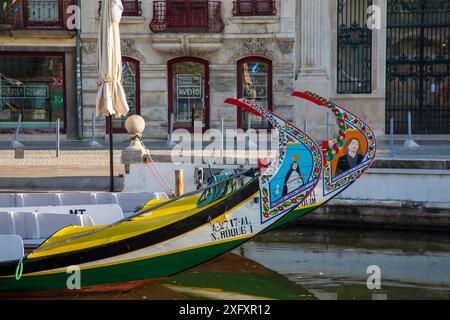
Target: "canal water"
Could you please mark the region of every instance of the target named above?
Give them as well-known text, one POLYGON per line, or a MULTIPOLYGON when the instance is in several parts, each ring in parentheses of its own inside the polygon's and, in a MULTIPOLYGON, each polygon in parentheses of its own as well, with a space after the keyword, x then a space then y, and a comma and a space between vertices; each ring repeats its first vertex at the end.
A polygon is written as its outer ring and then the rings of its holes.
POLYGON ((286 277, 292 282, 301 287, 318 299, 338 300, 361 299, 386 299, 390 300, 405 299, 450 299, 450 235, 445 233, 432 233, 397 231, 374 230, 299 228, 284 230, 266 234, 240 248, 240 254, 286 277), (374 277, 379 276, 380 284, 377 289, 374 277))
POLYGON ((123 299, 127 300, 170 299, 268 299, 301 300, 319 299, 326 300, 342 300, 363 299, 367 300, 428 299, 450 299, 450 234, 399 231, 340 229, 309 227, 292 227, 263 235, 230 253, 211 262, 158 283, 139 288, 127 293, 114 293, 65 297, 45 297, 45 299, 123 299))

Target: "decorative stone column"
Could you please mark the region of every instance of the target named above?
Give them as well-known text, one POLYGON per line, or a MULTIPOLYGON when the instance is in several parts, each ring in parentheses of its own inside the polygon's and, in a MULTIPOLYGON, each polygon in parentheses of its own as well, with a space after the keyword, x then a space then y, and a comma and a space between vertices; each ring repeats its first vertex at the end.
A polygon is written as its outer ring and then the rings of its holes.
POLYGON ((329 27, 330 14, 328 8, 328 0, 300 0, 299 17, 300 23, 298 44, 299 46, 300 62, 298 71, 300 76, 316 76, 326 77, 327 74, 325 65, 326 55, 325 49, 329 49, 329 35, 331 31, 329 27))
MULTIPOLYGON (((332 91, 332 85, 331 68, 330 64, 332 53, 332 38, 333 34, 330 21, 334 13, 331 12, 329 0, 301 0, 297 12, 297 40, 296 59, 297 63, 296 70, 295 90, 302 91, 309 90, 329 98, 332 91)), ((308 130, 314 133, 314 137, 323 139, 326 135, 326 112, 320 108, 312 105, 296 98, 295 105, 294 120, 302 129, 307 117, 308 130)))

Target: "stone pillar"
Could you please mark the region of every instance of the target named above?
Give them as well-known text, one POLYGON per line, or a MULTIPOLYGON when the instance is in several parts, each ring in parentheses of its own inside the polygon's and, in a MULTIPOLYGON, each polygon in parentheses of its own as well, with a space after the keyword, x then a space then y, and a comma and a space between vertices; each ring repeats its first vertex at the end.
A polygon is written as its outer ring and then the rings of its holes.
POLYGON ((190 192, 196 190, 195 178, 195 174, 197 166, 193 164, 185 164, 169 162, 161 157, 154 157, 155 164, 152 164, 149 160, 147 152, 144 148, 129 148, 122 151, 121 162, 125 167, 124 182, 124 187, 123 192, 130 192, 165 193, 170 196, 170 193, 175 191, 175 170, 184 170, 184 180, 185 192, 190 192), (156 166, 161 174, 162 178, 154 167, 156 166), (168 185, 164 185, 162 176, 168 185))
POLYGON ((125 166, 124 183, 124 192, 144 192, 146 189, 148 177, 146 175, 145 169, 144 158, 145 150, 136 148, 128 148, 122 151, 121 159, 121 163, 125 166))
POLYGON ((330 31, 328 28, 329 15, 328 11, 327 0, 302 0, 300 3, 299 13, 300 25, 299 39, 300 59, 299 72, 300 76, 326 76, 325 63, 325 54, 322 50, 326 47, 327 36, 330 31))
MULTIPOLYGON (((329 6, 330 0, 301 0, 297 13, 297 27, 299 31, 297 34, 297 67, 296 73, 295 90, 300 91, 310 90, 324 96, 329 97, 332 91, 332 74, 330 65, 332 49, 332 31, 330 19, 333 14, 329 6)), ((313 138, 322 139, 326 136, 326 110, 315 106, 298 99, 295 102, 294 120, 296 124, 303 128, 307 116, 308 128, 313 138)))

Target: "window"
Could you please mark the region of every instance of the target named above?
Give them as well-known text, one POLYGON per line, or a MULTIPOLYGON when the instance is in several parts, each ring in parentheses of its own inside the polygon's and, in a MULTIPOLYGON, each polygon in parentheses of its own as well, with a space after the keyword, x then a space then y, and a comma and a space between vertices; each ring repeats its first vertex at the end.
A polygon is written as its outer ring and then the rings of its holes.
MULTIPOLYGON (((123 14, 121 15, 126 16, 141 16, 142 14, 142 0, 122 0, 122 4, 124 8, 123 14)), ((99 1, 98 12, 98 16, 102 15, 101 14, 102 1, 99 1)))
POLYGON ((372 0, 338 0, 338 14, 337 69, 337 92, 344 94, 355 94, 372 93, 372 32, 367 26, 367 8, 372 5, 372 0))
POLYGON ((0 60, 0 122, 17 122, 21 114, 22 122, 54 122, 59 118, 63 124, 65 117, 65 101, 64 58, 63 54, 40 54, 36 53, 30 54, 14 53, 1 53, 0 60))
POLYGON ((218 33, 222 32, 224 28, 224 24, 221 17, 221 1, 193 0, 167 0, 165 1, 153 1, 153 18, 149 28, 154 32, 205 32, 218 33))
MULTIPOLYGON (((122 57, 122 80, 125 93, 127 98, 127 102, 130 110, 127 116, 122 117, 118 119, 113 119, 113 126, 114 132, 119 133, 126 133, 125 123, 129 116, 136 115, 140 115, 140 65, 138 61, 134 59, 127 57, 122 57)), ((109 127, 108 130, 109 133, 109 127)))
POLYGON ((126 16, 141 16, 142 14, 142 5, 141 0, 123 0, 122 3, 124 7, 124 10, 123 15, 126 16))
MULTIPOLYGON (((266 58, 258 57, 251 57, 238 61, 238 97, 250 99, 263 106, 269 109, 272 109, 272 62, 266 58)), ((238 109, 238 127, 243 128, 247 128, 251 125, 251 128, 267 128, 268 124, 266 120, 261 117, 258 117, 240 109, 238 109)))
POLYGON ((209 127, 209 88, 208 84, 209 80, 209 65, 208 61, 202 59, 190 57, 180 58, 169 61, 168 65, 169 97, 169 122, 173 112, 174 120, 174 128, 184 128, 190 130, 193 128, 194 122, 202 122, 204 130, 209 127))
POLYGON ((61 13, 62 8, 60 0, 27 0, 26 4, 27 6, 27 17, 29 25, 57 25, 61 23, 62 14, 61 13))
POLYGON ((4 27, 15 30, 26 29, 54 29, 59 30, 63 29, 68 30, 68 26, 66 22, 72 13, 72 11, 68 8, 75 3, 75 0, 4 0, 0 12, 0 28, 4 27))
POLYGON ((234 3, 233 15, 238 16, 249 16, 270 15, 276 15, 276 0, 236 0, 234 3))

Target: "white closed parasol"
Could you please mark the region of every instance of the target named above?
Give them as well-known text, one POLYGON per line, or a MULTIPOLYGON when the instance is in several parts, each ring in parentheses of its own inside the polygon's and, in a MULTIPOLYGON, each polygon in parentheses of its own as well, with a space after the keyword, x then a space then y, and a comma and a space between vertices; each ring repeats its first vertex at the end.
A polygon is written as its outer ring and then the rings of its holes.
POLYGON ((120 35, 119 25, 123 11, 122 0, 103 0, 101 10, 99 36, 97 50, 97 67, 99 78, 98 86, 99 86, 96 103, 96 112, 98 117, 101 113, 109 118, 110 142, 111 191, 114 191, 113 176, 113 153, 112 116, 119 117, 128 115, 129 109, 122 83, 122 61, 120 35))

